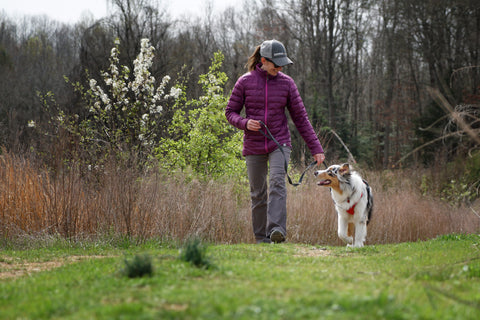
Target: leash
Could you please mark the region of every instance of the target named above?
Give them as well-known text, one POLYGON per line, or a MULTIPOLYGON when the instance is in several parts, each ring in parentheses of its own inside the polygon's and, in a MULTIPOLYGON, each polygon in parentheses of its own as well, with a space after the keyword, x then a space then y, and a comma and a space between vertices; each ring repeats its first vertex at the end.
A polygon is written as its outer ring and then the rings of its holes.
MULTIPOLYGON (((308 165, 301 175, 298 182, 294 184, 288 173, 288 163, 287 158, 283 149, 283 147, 274 137, 266 125, 263 121, 259 121, 261 125, 265 128, 266 133, 265 133, 261 130, 258 131, 267 138, 270 139, 275 142, 277 146, 278 146, 284 157, 285 162, 284 166, 288 181, 291 185, 295 187, 300 185, 302 183, 304 176, 308 170, 317 164, 317 163, 318 162, 314 161, 308 165)), ((327 167, 324 160, 323 164, 327 167)))

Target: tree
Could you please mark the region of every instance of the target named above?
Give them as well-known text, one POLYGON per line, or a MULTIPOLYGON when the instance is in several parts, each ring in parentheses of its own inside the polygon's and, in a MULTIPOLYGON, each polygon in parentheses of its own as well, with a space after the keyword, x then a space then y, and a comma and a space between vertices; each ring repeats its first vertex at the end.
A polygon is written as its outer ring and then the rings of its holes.
POLYGON ((37 92, 53 91, 61 95, 65 94, 67 89, 62 76, 71 72, 75 63, 76 51, 69 49, 76 47, 73 40, 68 36, 71 30, 68 26, 49 20, 44 16, 20 20, 16 22, 0 15, 0 53, 2 57, 0 63, 0 144, 17 151, 24 150, 32 137, 28 135, 27 121, 40 118, 41 104, 37 96, 37 92))

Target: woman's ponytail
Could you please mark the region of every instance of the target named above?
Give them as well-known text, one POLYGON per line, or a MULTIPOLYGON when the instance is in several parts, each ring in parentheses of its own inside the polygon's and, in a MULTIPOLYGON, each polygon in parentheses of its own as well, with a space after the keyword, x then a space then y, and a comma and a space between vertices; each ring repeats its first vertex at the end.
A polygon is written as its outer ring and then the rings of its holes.
POLYGON ((248 70, 249 71, 253 71, 258 63, 260 63, 261 59, 260 50, 260 46, 261 45, 257 46, 254 52, 249 58, 247 62, 246 67, 248 70))

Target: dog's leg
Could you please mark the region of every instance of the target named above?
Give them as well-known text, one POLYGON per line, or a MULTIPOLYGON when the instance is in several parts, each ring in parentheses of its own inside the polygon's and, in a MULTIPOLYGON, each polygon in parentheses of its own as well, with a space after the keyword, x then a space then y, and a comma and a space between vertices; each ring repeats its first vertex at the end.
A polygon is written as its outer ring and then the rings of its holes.
POLYGON ((355 228, 353 227, 356 226, 352 223, 348 223, 348 231, 347 235, 350 237, 353 237, 355 228))
POLYGON ((355 238, 354 247, 363 247, 366 238, 367 232, 367 226, 365 221, 354 224, 356 225, 355 226, 355 238))
POLYGON ((353 243, 353 237, 349 236, 348 233, 348 221, 339 215, 338 216, 338 234, 339 238, 349 245, 352 245, 353 243))

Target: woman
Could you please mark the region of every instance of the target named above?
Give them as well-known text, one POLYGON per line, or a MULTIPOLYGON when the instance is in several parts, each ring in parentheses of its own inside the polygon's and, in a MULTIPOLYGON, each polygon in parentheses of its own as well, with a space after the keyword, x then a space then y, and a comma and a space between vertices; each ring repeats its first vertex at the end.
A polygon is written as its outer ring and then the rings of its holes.
POLYGON ((286 50, 283 44, 276 40, 268 40, 259 45, 248 59, 247 66, 249 72, 238 79, 233 90, 225 111, 226 117, 230 124, 244 131, 243 155, 245 156, 251 192, 253 232, 257 243, 272 242, 277 243, 284 242, 287 234, 286 225, 286 208, 285 161, 289 162, 291 150, 291 141, 285 109, 286 107, 297 129, 305 141, 318 165, 324 161, 324 151, 309 120, 304 106, 295 83, 292 78, 281 72, 283 67, 293 63, 287 56, 286 50), (283 154, 275 142, 263 135, 259 130, 265 131, 263 124, 267 126, 273 136, 283 147, 283 154), (269 184, 267 189, 267 175, 270 166, 269 184), (239 114, 245 106, 245 118, 239 114))

